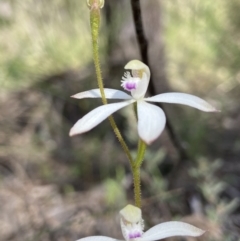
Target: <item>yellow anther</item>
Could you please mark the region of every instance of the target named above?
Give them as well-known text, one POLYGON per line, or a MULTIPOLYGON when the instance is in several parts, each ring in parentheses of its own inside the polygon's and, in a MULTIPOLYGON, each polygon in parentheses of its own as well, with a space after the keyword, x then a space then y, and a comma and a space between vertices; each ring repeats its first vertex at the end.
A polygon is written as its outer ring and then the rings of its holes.
POLYGON ((139 69, 141 70, 132 70, 132 73, 133 77, 137 77, 141 79, 142 79, 144 71, 144 69, 139 69))

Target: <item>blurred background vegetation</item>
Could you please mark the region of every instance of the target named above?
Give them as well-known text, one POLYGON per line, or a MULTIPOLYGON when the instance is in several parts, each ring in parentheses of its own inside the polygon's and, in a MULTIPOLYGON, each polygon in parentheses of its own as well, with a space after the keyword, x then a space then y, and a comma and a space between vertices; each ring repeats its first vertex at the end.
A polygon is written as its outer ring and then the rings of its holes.
MULTIPOLYGON (((91 52, 91 43, 89 23, 89 13, 84 1, 74 0, 0 0, 0 7, 0 144, 0 240, 45 241, 60 241, 75 240, 84 236, 97 234, 121 238, 120 229, 117 212, 133 199, 131 177, 128 163, 107 121, 86 134, 72 138, 68 136, 69 129, 79 118, 101 103, 100 100, 74 100, 69 97, 73 94, 91 88, 97 88, 91 52)), ((170 137, 167 128, 157 141, 148 148, 142 173, 143 205, 143 212, 146 228, 165 220, 184 220, 208 231, 204 236, 198 239, 212 241, 239 240, 240 234, 239 198, 240 194, 240 102, 240 0, 225 1, 193 0, 146 0, 141 1, 146 35, 149 43, 149 53, 154 85, 158 93, 169 91, 187 92, 204 98, 220 109, 222 113, 212 114, 204 113, 183 106, 163 105, 174 128, 175 134, 183 147, 187 158, 182 158, 170 137)), ((130 0, 107 0, 102 15, 102 24, 100 44, 103 73, 106 87, 119 88, 124 65, 131 59, 140 58, 131 12, 130 0)), ((124 109, 115 117, 133 153, 136 147, 136 127, 131 109, 124 109)), ((170 240, 197 240, 173 238, 170 240)))

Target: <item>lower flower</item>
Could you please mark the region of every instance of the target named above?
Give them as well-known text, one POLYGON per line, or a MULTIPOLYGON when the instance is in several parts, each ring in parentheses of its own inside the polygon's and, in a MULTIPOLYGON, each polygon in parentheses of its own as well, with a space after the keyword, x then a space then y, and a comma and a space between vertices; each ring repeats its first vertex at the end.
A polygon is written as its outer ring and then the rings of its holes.
MULTIPOLYGON (((120 221, 122 233, 125 241, 133 240, 136 241, 153 241, 175 236, 189 236, 196 237, 202 235, 205 231, 198 228, 189 224, 182 222, 175 221, 165 222, 157 225, 151 228, 147 231, 145 233, 143 232, 144 228, 144 222, 142 218, 142 214, 140 209, 132 205, 128 205, 120 211, 120 221)), ((105 236, 91 236, 87 237, 77 240, 80 241, 117 241, 117 239, 105 236)))

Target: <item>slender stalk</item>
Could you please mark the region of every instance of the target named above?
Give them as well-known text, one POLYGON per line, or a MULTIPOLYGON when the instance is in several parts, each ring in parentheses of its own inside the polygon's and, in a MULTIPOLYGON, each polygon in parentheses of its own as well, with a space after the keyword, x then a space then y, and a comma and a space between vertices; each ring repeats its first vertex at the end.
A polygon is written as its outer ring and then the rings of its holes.
POLYGON ((137 207, 141 208, 141 185, 140 172, 140 168, 134 165, 134 166, 132 170, 133 174, 134 186, 134 192, 135 204, 137 207))
POLYGON ((141 166, 143 162, 144 157, 146 149, 146 145, 140 138, 138 145, 138 153, 136 159, 135 164, 137 167, 141 167, 141 166))
POLYGON ((135 164, 131 166, 132 170, 133 177, 134 189, 135 205, 140 208, 141 208, 141 177, 140 173, 141 167, 144 157, 146 148, 146 144, 140 139, 138 145, 138 151, 136 159, 134 163, 135 164))
MULTIPOLYGON (((93 56, 94 62, 97 78, 98 86, 100 90, 101 95, 103 104, 107 104, 107 100, 104 91, 100 62, 99 57, 99 50, 98 41, 99 37, 100 21, 100 9, 98 8, 92 8, 90 11, 90 18, 91 28, 92 40, 93 56)), ((113 117, 111 116, 107 119, 109 119, 111 126, 121 145, 129 160, 132 166, 134 162, 128 147, 125 142, 119 130, 113 117)))
MULTIPOLYGON (((141 185, 140 168, 143 161, 144 156, 146 148, 146 144, 141 140, 139 139, 137 156, 135 160, 132 159, 130 152, 124 140, 123 139, 121 134, 112 116, 110 116, 109 119, 111 125, 121 145, 129 160, 133 176, 134 187, 134 191, 135 205, 140 208, 141 206, 141 185)), ((107 104, 107 100, 104 91, 100 62, 99 57, 99 48, 98 41, 99 37, 100 19, 100 11, 99 7, 94 7, 98 5, 92 5, 95 6, 91 8, 90 13, 91 30, 92 38, 92 43, 94 63, 97 77, 98 84, 100 91, 102 99, 103 104, 107 104)), ((134 111, 137 119, 137 107, 135 102, 134 107, 134 111)))
POLYGON ((101 95, 103 104, 107 104, 107 100, 105 96, 103 82, 102 78, 101 67, 99 57, 99 47, 98 43, 100 24, 100 10, 95 8, 91 10, 90 15, 91 32, 92 38, 93 57, 94 61, 95 69, 97 77, 98 86, 100 90, 101 95))
MULTIPOLYGON (((134 162, 134 165, 131 165, 131 168, 133 177, 134 189, 135 205, 140 208, 141 208, 141 177, 140 173, 142 162, 143 162, 146 148, 146 144, 139 138, 138 145, 138 149, 136 158, 134 162)), ((136 120, 138 119, 137 112, 137 103, 134 103, 134 111, 136 119, 136 120)))
POLYGON ((137 102, 134 102, 133 104, 133 108, 136 120, 138 120, 137 111, 137 102))

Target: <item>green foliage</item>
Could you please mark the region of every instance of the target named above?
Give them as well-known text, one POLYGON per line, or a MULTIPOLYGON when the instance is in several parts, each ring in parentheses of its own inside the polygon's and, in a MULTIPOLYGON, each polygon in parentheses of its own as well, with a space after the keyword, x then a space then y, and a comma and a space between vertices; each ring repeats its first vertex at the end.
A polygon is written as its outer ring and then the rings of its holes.
MULTIPOLYGON (((212 162, 209 160, 204 158, 200 158, 197 162, 197 166, 189 170, 190 175, 194 177, 197 181, 196 185, 197 185, 208 204, 205 209, 206 214, 209 220, 211 220, 217 224, 215 225, 221 226, 229 219, 229 215, 239 207, 239 200, 235 199, 231 200, 230 202, 221 197, 222 192, 228 188, 228 184, 216 176, 216 172, 221 168, 223 163, 222 160, 216 160, 212 162)), ((225 232, 225 237, 227 237, 227 232, 225 232)))
POLYGON ((151 177, 151 185, 149 185, 148 190, 149 191, 151 195, 155 196, 155 195, 159 196, 159 200, 163 201, 164 202, 167 198, 168 200, 167 187, 167 180, 163 178, 160 168, 160 165, 163 161, 166 155, 166 151, 162 148, 157 151, 149 151, 151 150, 146 151, 145 159, 147 160, 143 169, 144 174, 146 175, 150 175, 151 177))
POLYGON ((236 40, 239 31, 235 30, 240 28, 238 26, 233 32, 232 24, 238 23, 234 18, 238 14, 232 15, 232 6, 237 5, 237 1, 226 1, 222 0, 212 1, 189 0, 185 1, 168 1, 164 2, 165 32, 165 41, 167 46, 168 66, 168 73, 175 88, 179 88, 186 91, 193 90, 205 94, 207 89, 212 88, 232 77, 232 68, 229 69, 229 63, 233 61, 237 64, 237 56, 236 40), (231 44, 234 40, 235 44, 231 44))
POLYGON ((125 192, 121 183, 120 180, 112 179, 106 179, 104 182, 104 186, 106 190, 106 196, 105 196, 108 207, 109 206, 117 208, 120 208, 126 204, 126 199, 125 192))
POLYGON ((31 84, 40 76, 47 75, 78 67, 86 64, 91 58, 91 40, 89 30, 88 11, 84 11, 86 7, 77 0, 67 1, 40 1, 28 0, 23 2, 17 1, 13 1, 10 5, 12 9, 12 15, 8 23, 2 25, 0 29, 0 49, 1 53, 0 62, 0 86, 3 88, 9 88, 14 89, 31 84))

